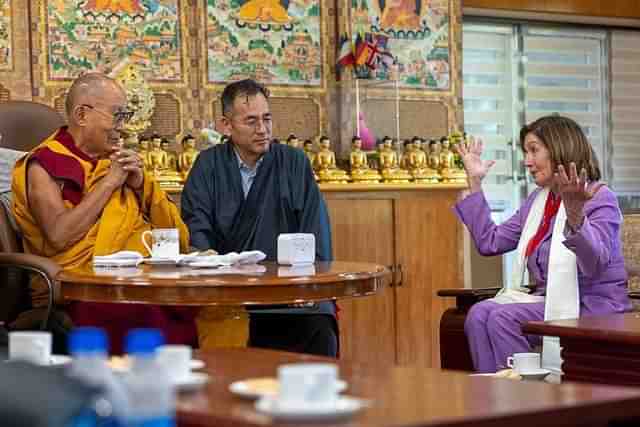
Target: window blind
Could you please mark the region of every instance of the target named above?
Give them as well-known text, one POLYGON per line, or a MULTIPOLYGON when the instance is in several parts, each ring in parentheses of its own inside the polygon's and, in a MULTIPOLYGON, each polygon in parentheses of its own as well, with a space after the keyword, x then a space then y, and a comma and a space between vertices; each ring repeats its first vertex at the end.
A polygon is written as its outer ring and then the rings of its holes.
POLYGON ((619 194, 640 195, 640 32, 634 31, 620 31, 616 30, 611 33, 611 127, 611 183, 614 190, 619 194))
POLYGON ((577 31, 525 27, 523 33, 523 58, 525 110, 525 121, 529 123, 542 116, 557 113, 570 117, 582 126, 599 159, 601 165, 605 165, 607 160, 605 147, 608 134, 606 97, 607 99, 606 76, 607 71, 606 54, 606 32, 597 30, 577 31))

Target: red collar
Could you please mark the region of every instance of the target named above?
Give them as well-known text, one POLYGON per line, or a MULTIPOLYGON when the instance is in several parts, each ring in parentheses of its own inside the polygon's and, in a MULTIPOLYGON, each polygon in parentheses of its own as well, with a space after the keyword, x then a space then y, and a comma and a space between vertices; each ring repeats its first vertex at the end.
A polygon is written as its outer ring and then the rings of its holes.
POLYGON ((73 137, 68 131, 68 126, 62 126, 58 131, 54 139, 59 142, 75 155, 86 161, 91 163, 95 167, 98 161, 97 159, 93 159, 77 147, 74 141, 73 137))

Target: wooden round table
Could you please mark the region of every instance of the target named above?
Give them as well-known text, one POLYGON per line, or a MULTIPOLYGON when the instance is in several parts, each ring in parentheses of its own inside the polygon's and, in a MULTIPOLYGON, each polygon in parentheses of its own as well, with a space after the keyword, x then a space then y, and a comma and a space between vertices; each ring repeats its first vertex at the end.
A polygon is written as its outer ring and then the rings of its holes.
POLYGON ((142 265, 137 268, 99 268, 89 267, 83 270, 61 272, 57 277, 62 297, 69 301, 132 303, 171 305, 223 305, 228 306, 303 303, 369 295, 375 293, 381 286, 382 277, 390 273, 384 266, 368 263, 334 261, 317 263, 305 266, 284 266, 268 262, 222 269, 142 265))

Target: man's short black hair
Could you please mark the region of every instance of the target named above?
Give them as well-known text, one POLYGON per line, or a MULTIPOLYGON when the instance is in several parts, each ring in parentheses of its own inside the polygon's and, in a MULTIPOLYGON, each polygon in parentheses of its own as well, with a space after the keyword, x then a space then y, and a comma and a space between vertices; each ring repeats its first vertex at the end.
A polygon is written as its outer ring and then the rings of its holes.
POLYGON ((269 91, 265 86, 252 79, 247 79, 228 84, 223 91, 221 99, 223 115, 227 116, 232 110, 234 101, 240 96, 250 97, 255 96, 258 94, 262 94, 267 100, 269 97, 269 91))

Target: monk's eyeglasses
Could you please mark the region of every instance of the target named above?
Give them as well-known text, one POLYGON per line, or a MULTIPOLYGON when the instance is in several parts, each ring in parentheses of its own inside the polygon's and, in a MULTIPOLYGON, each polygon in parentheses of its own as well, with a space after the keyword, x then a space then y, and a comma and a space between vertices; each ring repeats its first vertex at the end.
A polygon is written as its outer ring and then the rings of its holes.
POLYGON ((110 117, 112 120, 114 125, 124 124, 130 121, 134 113, 135 112, 125 110, 117 111, 114 113, 110 113, 103 111, 99 109, 94 106, 87 104, 82 104, 83 107, 86 107, 102 114, 106 117, 110 117))

